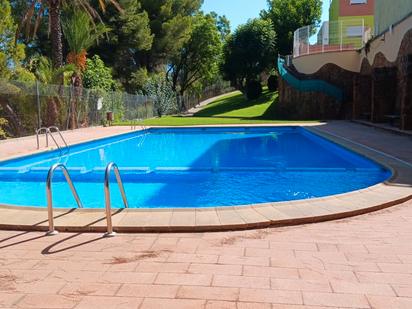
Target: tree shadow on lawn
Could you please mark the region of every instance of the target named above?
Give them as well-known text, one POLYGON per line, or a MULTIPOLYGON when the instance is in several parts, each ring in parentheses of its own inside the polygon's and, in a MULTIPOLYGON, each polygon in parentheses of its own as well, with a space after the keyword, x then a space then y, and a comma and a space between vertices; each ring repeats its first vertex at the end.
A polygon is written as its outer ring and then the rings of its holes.
POLYGON ((265 90, 260 98, 250 101, 245 98, 243 94, 234 95, 233 97, 223 98, 212 103, 208 106, 193 115, 193 117, 225 118, 241 119, 258 120, 266 120, 270 113, 268 112, 272 105, 276 104, 277 100, 276 93, 265 90), (240 114, 227 116, 223 114, 232 112, 254 106, 258 105, 267 104, 269 103, 272 102, 268 109, 262 114, 258 116, 249 116, 240 114))

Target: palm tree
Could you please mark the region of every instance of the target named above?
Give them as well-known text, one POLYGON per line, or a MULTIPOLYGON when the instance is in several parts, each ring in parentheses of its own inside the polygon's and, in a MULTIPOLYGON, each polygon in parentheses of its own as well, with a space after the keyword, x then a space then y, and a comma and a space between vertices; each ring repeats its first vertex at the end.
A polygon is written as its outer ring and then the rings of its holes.
POLYGON ((34 56, 30 61, 29 66, 32 70, 36 77, 42 84, 50 86, 47 92, 48 99, 47 102, 45 122, 44 124, 47 126, 51 126, 55 125, 59 117, 60 104, 59 95, 59 89, 54 87, 63 79, 61 77, 66 73, 74 72, 75 66, 72 64, 62 66, 59 68, 55 68, 49 58, 42 56, 34 56))
MULTIPOLYGON (((62 38, 61 15, 62 7, 65 5, 70 5, 82 10, 86 13, 91 20, 96 18, 101 19, 96 9, 90 4, 90 0, 30 0, 29 3, 28 8, 24 15, 18 30, 18 34, 23 27, 26 27, 26 34, 29 38, 33 38, 36 33, 43 16, 47 16, 49 19, 49 27, 52 51, 52 59, 54 68, 58 68, 63 66, 63 49, 62 38), (34 19, 34 25, 32 28, 32 22, 34 19)), ((106 4, 109 3, 115 6, 119 11, 123 11, 116 0, 98 0, 98 4, 101 10, 104 12, 106 8, 106 4)))
POLYGON ((83 86, 81 74, 86 68, 87 50, 100 40, 99 39, 110 30, 101 23, 94 25, 88 15, 83 11, 76 9, 71 12, 68 18, 63 19, 62 27, 65 38, 68 44, 69 50, 67 57, 67 63, 74 65, 76 69, 73 73, 71 80, 72 84, 75 88, 74 97, 70 103, 71 105, 70 124, 70 128, 74 129, 77 125, 76 117, 77 113, 78 98, 81 94, 83 86))

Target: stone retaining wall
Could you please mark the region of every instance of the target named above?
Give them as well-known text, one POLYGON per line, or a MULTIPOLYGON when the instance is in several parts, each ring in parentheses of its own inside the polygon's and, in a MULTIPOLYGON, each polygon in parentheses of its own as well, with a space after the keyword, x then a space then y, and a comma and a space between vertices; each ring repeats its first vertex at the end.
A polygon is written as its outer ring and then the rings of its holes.
MULTIPOLYGON (((348 71, 334 64, 326 64, 314 74, 307 75, 300 73, 294 68, 290 68, 291 72, 295 74, 301 79, 321 79, 343 89, 345 96, 344 102, 340 103, 333 98, 318 92, 301 92, 292 87, 285 81, 281 79, 279 80, 279 101, 275 110, 278 116, 293 119, 366 119, 375 122, 389 122, 387 115, 395 115, 394 124, 405 130, 412 130, 412 28, 404 36, 395 62, 388 61, 383 53, 379 52, 375 56, 371 66, 366 56, 361 63, 360 73, 348 71)), ((359 57, 363 57, 360 52, 359 57)))

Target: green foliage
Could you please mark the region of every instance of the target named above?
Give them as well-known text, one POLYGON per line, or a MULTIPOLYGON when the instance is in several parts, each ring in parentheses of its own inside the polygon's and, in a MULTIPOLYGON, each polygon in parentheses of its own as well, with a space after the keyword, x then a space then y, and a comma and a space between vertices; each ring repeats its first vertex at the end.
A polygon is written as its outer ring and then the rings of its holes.
POLYGON ((150 78, 144 87, 143 91, 145 95, 149 96, 154 102, 154 106, 159 117, 163 115, 170 114, 177 112, 177 100, 176 93, 173 91, 171 83, 169 82, 163 74, 156 74, 150 78))
POLYGON ((100 89, 106 91, 111 91, 116 90, 116 83, 113 79, 111 69, 105 65, 101 58, 97 54, 90 59, 87 59, 86 69, 83 73, 83 85, 85 88, 96 89, 100 89))
POLYGON ((320 21, 322 9, 322 0, 268 0, 269 9, 261 12, 261 17, 271 21, 274 29, 277 35, 277 45, 279 52, 284 55, 290 54, 293 47, 293 35, 295 30, 306 25, 318 24, 320 21))
POLYGON ((21 68, 21 62, 25 57, 25 51, 24 53, 25 46, 22 44, 16 44, 15 39, 15 32, 17 28, 15 23, 11 14, 11 8, 10 4, 8 0, 0 0, 0 21, 1 19, 0 28, 0 78, 11 78, 16 68, 21 68))
MULTIPOLYGON (((7 136, 5 130, 3 129, 6 124, 7 126, 7 120, 3 118, 0 118, 0 139, 5 139, 7 136)), ((0 110, 1 112, 1 108, 0 110)))
POLYGON ((247 82, 245 92, 248 100, 253 100, 258 99, 261 95, 263 90, 260 82, 255 80, 252 80, 247 82))
POLYGON ((130 83, 133 87, 133 88, 138 90, 138 91, 142 90, 144 86, 147 82, 149 78, 149 75, 146 68, 141 68, 136 71, 132 73, 130 83))
POLYGON ((136 50, 141 51, 148 50, 152 47, 154 35, 150 32, 148 12, 142 11, 140 2, 137 0, 124 0, 120 3, 126 8, 124 14, 120 15, 119 18, 122 24, 120 29, 125 37, 127 37, 127 43, 132 46, 136 50))
POLYGON ((273 75, 270 75, 267 81, 267 84, 269 91, 275 92, 278 88, 278 77, 276 75, 272 74, 273 75))
POLYGON ((270 21, 259 19, 253 19, 248 21, 245 25, 241 25, 233 34, 229 36, 224 48, 224 50, 222 70, 226 79, 231 81, 236 88, 244 90, 245 84, 249 81, 259 79, 260 74, 274 65, 276 54, 275 39, 276 41, 276 34, 270 21))
MULTIPOLYGON (((227 95, 216 100, 209 104, 193 116, 166 116, 161 118, 147 119, 141 123, 145 125, 162 126, 176 126, 199 125, 239 124, 253 124, 276 123, 288 124, 290 121, 286 121, 273 111, 277 105, 278 99, 277 92, 273 93, 265 90, 260 98, 256 100, 247 100, 241 92, 235 92, 227 95)), ((118 124, 131 125, 126 122, 124 123, 116 123, 118 124)), ((309 123, 314 121, 306 121, 309 123)))
POLYGON ((70 52, 74 53, 78 55, 83 51, 86 51, 100 40, 110 29, 102 23, 94 24, 86 12, 78 9, 73 9, 75 10, 70 10, 65 18, 62 19, 62 29, 69 48, 70 52))
POLYGON ((210 15, 211 16, 216 20, 216 25, 219 32, 221 36, 222 41, 225 41, 227 37, 230 33, 231 32, 230 23, 229 19, 224 15, 223 16, 219 16, 216 12, 211 12, 210 15))
POLYGON ((64 76, 63 81, 67 84, 69 77, 76 69, 74 65, 66 65, 62 67, 58 68, 54 68, 53 64, 49 58, 42 56, 35 56, 30 59, 29 66, 30 69, 37 79, 39 81, 44 84, 61 84, 62 76, 64 76))
POLYGON ((148 14, 150 21, 149 23, 151 32, 154 37, 152 46, 149 52, 141 53, 145 60, 144 64, 149 71, 155 71, 159 65, 165 64, 166 60, 178 53, 190 37, 192 17, 200 8, 203 0, 140 0, 143 10, 148 14))
POLYGON ((172 86, 175 91, 179 90, 180 94, 182 94, 196 83, 202 83, 211 80, 218 72, 222 46, 220 34, 214 17, 210 15, 199 15, 194 16, 193 27, 189 40, 183 46, 179 54, 172 58, 169 70, 172 82, 172 86))
POLYGON ((139 0, 120 0, 120 4, 124 9, 123 14, 117 14, 114 8, 110 8, 106 14, 102 16, 104 22, 111 30, 108 40, 101 43, 96 47, 91 49, 90 53, 100 55, 106 64, 113 68, 113 74, 123 85, 128 92, 134 93, 141 89, 142 85, 136 82, 136 77, 133 76, 138 70, 146 68, 143 62, 142 52, 147 52, 151 49, 154 37, 150 29, 148 13, 142 9, 141 5, 139 0))

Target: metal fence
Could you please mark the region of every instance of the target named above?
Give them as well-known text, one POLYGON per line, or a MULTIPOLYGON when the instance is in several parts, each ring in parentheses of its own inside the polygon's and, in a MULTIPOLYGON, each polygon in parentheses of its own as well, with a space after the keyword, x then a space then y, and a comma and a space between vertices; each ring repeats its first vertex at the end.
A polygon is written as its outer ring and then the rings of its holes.
POLYGON ((344 20, 334 21, 326 21, 320 26, 307 26, 297 29, 294 33, 293 57, 298 57, 304 55, 314 54, 328 52, 355 50, 361 49, 365 44, 373 35, 373 29, 365 25, 365 19, 345 19, 344 20))
MULTIPOLYGON (((62 130, 73 128, 101 125, 106 122, 107 112, 111 114, 114 122, 131 122, 155 117, 159 114, 156 112, 154 100, 147 96, 129 94, 125 92, 107 91, 95 89, 77 88, 70 86, 43 84, 36 82, 24 82, 5 80, 0 79, 0 119, 5 118, 8 124, 2 125, 9 137, 16 137, 30 135, 39 127, 56 125, 62 130)), ((181 113, 195 106, 201 101, 219 94, 232 90, 226 83, 208 87, 198 94, 178 96, 177 108, 181 113)))
POLYGON ((235 90, 235 88, 230 86, 230 82, 223 82, 218 84, 217 84, 206 87, 201 93, 191 94, 186 94, 182 96, 178 96, 179 106, 180 111, 183 112, 195 107, 203 101, 225 93, 227 93, 235 90))

